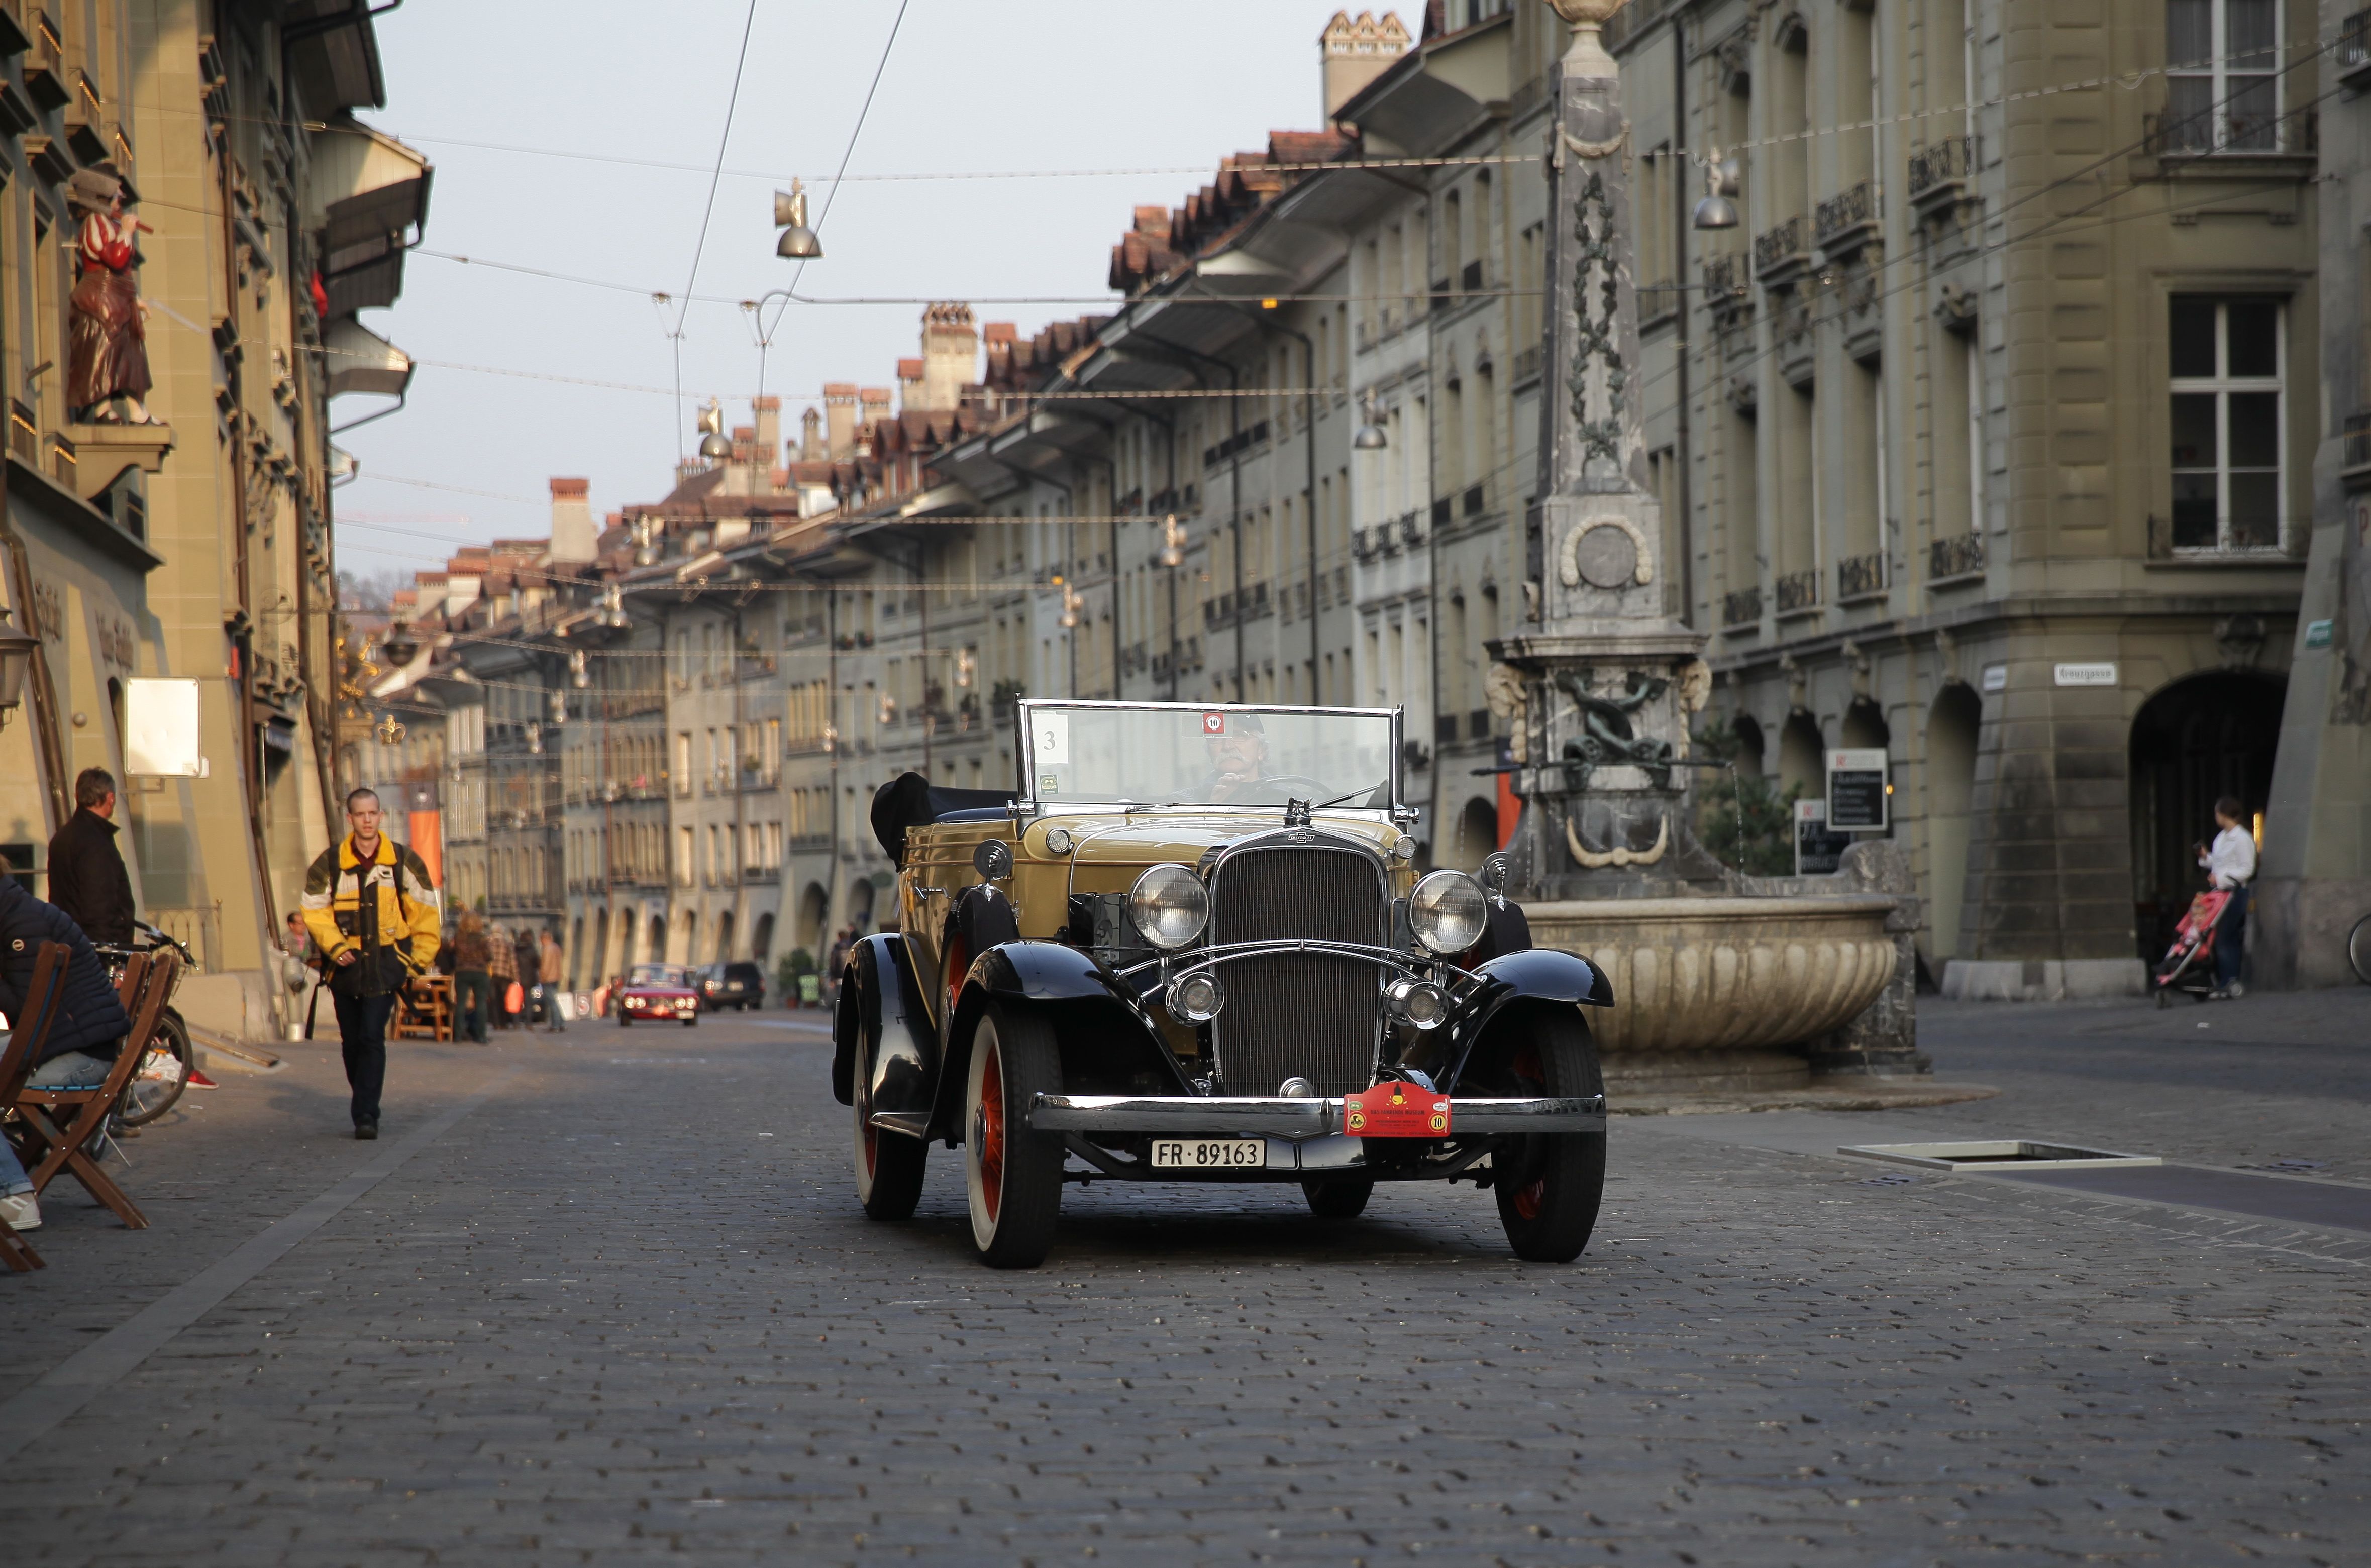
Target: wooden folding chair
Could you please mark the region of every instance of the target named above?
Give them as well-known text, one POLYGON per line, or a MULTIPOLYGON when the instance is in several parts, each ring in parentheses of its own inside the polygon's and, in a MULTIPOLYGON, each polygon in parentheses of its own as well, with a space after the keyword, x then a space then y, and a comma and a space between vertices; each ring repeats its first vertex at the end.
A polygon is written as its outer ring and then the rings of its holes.
MULTIPOLYGON (((64 943, 44 941, 38 946, 32 975, 5 1049, 0 1049, 0 1108, 13 1105, 30 1070, 35 1057, 53 1027, 63 994, 63 982, 72 950, 64 943)), ((14 1272, 29 1272, 47 1265, 35 1251, 4 1224, 0 1224, 0 1259, 14 1272)))
POLYGON ((103 1085, 78 1089, 21 1089, 15 1106, 49 1147, 39 1166, 29 1173, 39 1193, 63 1170, 72 1172, 93 1196, 117 1215, 129 1228, 146 1228, 148 1221, 129 1197, 99 1167, 85 1147, 100 1129, 133 1073, 140 1069, 178 974, 179 957, 170 948, 130 955, 118 991, 133 1026, 103 1085), (59 1107, 76 1107, 69 1127, 62 1134, 45 1113, 59 1107))

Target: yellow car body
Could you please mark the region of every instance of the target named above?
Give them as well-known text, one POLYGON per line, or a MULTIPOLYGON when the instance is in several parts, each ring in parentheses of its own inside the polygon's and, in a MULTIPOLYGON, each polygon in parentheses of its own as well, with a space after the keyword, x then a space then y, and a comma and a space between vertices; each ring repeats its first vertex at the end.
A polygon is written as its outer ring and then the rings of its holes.
POLYGON ((876 835, 897 863, 896 928, 861 939, 839 981, 832 1090, 853 1111, 858 1197, 873 1218, 911 1215, 929 1143, 964 1148, 975 1240, 990 1263, 1028 1265, 1043 1256, 1066 1180, 1299 1182, 1320 1214, 1356 1215, 1376 1181, 1464 1179, 1521 1191, 1501 1213, 1522 1256, 1568 1258, 1585 1242, 1602 1175, 1603 1087, 1579 1007, 1611 1003, 1603 975, 1574 955, 1532 949, 1521 910, 1459 870, 1420 870, 1417 814, 1401 800, 1397 711, 1024 701, 1014 713, 1015 787, 1000 792, 954 791, 910 774, 882 786, 873 811, 876 835))

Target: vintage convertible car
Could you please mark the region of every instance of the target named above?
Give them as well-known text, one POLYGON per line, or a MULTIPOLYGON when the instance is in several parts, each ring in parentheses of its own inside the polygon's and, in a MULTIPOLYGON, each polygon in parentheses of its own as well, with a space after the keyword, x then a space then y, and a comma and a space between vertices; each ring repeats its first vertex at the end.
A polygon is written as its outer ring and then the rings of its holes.
POLYGON ((1492 1189, 1512 1250, 1526 1260, 1569 1261, 1587 1245, 1602 1193, 1605 1132, 1602 1072, 1579 1004, 1611 1005, 1606 978, 1578 956, 1532 948, 1521 912, 1498 894, 1505 864, 1417 875, 1400 786, 1398 711, 1023 700, 1016 714, 1017 788, 992 792, 947 790, 910 773, 880 788, 872 824, 899 870, 896 933, 862 938, 844 972, 835 1020, 834 1094, 852 1109, 857 1197, 873 1219, 906 1219, 918 1205, 930 1143, 963 1148, 971 1227, 978 1254, 991 1266, 1035 1266, 1049 1251, 1066 1181, 1298 1182, 1319 1216, 1358 1216, 1378 1181, 1467 1179, 1492 1189))

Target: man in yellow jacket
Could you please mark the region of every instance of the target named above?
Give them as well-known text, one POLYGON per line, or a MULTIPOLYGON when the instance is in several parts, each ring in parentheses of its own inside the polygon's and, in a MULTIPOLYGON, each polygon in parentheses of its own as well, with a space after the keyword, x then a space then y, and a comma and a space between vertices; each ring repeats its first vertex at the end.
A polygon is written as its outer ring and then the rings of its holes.
POLYGON ((341 1037, 344 1066, 352 1090, 352 1117, 358 1140, 376 1138, 386 1064, 385 1035, 396 997, 410 978, 431 969, 441 943, 442 921, 438 894, 418 854, 381 835, 382 809, 375 791, 358 788, 345 801, 350 835, 320 854, 308 870, 302 903, 306 926, 325 963, 341 1037))

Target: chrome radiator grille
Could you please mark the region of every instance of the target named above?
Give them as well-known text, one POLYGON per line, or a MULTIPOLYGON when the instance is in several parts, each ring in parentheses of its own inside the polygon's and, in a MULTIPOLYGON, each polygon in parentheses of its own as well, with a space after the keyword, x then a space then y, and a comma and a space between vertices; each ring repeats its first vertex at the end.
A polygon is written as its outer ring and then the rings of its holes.
MULTIPOLYGON (((1213 1025, 1216 1055, 1229 1094, 1271 1095, 1290 1077, 1308 1078, 1324 1096, 1355 1092, 1371 1085, 1379 1017, 1379 971, 1370 964, 1312 954, 1289 953, 1232 961, 1219 970, 1227 994, 1226 1007, 1213 1025)), ((1293 846, 1242 851, 1227 859, 1212 882, 1211 939, 1218 944, 1292 939, 1377 944, 1388 940, 1388 909, 1375 862, 1356 851, 1293 846)))

